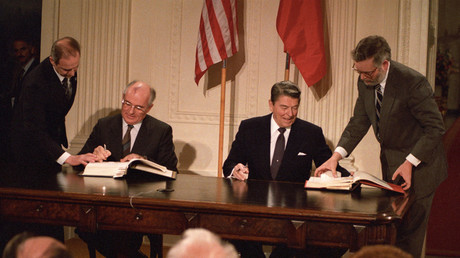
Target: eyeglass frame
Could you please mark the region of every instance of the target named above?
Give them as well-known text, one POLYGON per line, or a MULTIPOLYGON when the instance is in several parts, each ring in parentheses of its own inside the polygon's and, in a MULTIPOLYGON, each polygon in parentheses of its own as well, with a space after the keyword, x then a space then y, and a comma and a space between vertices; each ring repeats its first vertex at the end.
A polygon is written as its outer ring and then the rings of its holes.
POLYGON ((122 105, 125 105, 130 108, 128 109, 134 108, 136 110, 146 113, 145 108, 145 107, 138 105, 134 105, 130 102, 124 99, 122 99, 122 105))
POLYGON ((362 74, 367 77, 370 78, 372 77, 375 72, 378 68, 379 67, 374 67, 376 68, 372 71, 368 71, 366 72, 360 71, 355 68, 355 64, 353 64, 352 69, 357 73, 360 75, 362 75, 362 74))

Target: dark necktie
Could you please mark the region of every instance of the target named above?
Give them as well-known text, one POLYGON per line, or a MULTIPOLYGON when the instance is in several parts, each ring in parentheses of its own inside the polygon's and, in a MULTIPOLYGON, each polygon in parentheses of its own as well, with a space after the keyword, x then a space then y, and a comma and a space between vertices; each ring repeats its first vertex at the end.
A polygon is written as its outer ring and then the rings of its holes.
POLYGON ((128 156, 126 155, 130 154, 131 138, 130 132, 133 127, 133 125, 128 125, 127 131, 126 132, 122 140, 123 153, 123 157, 128 156))
POLYGON ((283 158, 285 145, 285 140, 284 133, 286 129, 284 128, 279 128, 278 130, 280 133, 278 137, 276 142, 272 160, 272 163, 270 169, 271 174, 273 179, 276 179, 277 174, 281 163, 283 158))
POLYGON ((376 112, 377 133, 378 135, 379 133, 379 129, 380 113, 382 104, 383 96, 381 89, 381 88, 380 84, 379 84, 375 86, 376 98, 375 106, 376 112))
POLYGON ((22 68, 18 75, 16 82, 16 84, 12 86, 14 87, 11 92, 12 96, 11 95, 12 100, 11 103, 13 107, 17 102, 18 101, 21 89, 22 80, 23 80, 25 74, 25 70, 22 68))
POLYGON ((23 67, 19 73, 18 80, 18 85, 21 84, 25 74, 25 70, 23 67))
POLYGON ((65 91, 66 98, 69 100, 71 98, 72 92, 72 87, 70 82, 67 77, 63 79, 62 85, 65 91))

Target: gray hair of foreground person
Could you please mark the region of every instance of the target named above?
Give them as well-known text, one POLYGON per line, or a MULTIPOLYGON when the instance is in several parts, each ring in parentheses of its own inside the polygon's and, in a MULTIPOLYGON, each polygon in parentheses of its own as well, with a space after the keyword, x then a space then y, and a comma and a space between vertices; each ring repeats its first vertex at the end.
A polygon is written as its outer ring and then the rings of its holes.
POLYGON ((186 258, 190 257, 213 258, 234 258, 239 257, 234 247, 230 243, 224 242, 215 234, 205 229, 198 228, 196 229, 189 229, 185 231, 181 240, 171 248, 167 255, 167 258, 186 258))
POLYGON ((72 258, 72 256, 64 244, 55 239, 51 237, 45 236, 36 236, 28 232, 24 232, 16 235, 8 242, 3 252, 3 258, 33 258, 37 257, 44 258, 72 258))
POLYGON ((350 257, 355 258, 412 258, 414 257, 410 254, 406 252, 395 246, 387 245, 372 245, 368 246, 363 247, 353 255, 350 257))

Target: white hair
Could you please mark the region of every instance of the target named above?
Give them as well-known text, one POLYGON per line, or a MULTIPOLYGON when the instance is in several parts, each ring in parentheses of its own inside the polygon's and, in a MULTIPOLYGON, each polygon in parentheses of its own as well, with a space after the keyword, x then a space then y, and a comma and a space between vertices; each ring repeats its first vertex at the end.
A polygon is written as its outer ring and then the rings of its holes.
POLYGON ((168 251, 167 258, 186 258, 190 257, 213 258, 234 258, 239 257, 234 247, 230 244, 226 242, 222 242, 218 236, 211 232, 205 229, 199 228, 194 229, 189 229, 185 231, 181 240, 168 251))

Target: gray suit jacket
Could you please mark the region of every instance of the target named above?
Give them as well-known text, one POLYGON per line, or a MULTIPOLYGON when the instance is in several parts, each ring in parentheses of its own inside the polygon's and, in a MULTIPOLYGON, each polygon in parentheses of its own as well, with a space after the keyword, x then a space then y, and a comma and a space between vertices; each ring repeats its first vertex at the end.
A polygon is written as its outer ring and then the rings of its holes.
POLYGON ((412 179, 412 186, 417 196, 422 197, 432 193, 447 176, 447 166, 442 137, 445 131, 442 117, 434 100, 432 89, 425 77, 414 70, 395 61, 391 61, 390 68, 385 88, 381 111, 380 126, 380 134, 378 138, 376 131, 375 97, 374 88, 367 86, 359 79, 358 84, 359 95, 355 105, 353 117, 351 118, 340 139, 338 145, 346 149, 348 153, 352 152, 371 126, 381 147, 380 157, 384 181, 390 181, 394 172, 404 161, 407 155, 411 153, 422 162, 413 168, 412 179))

